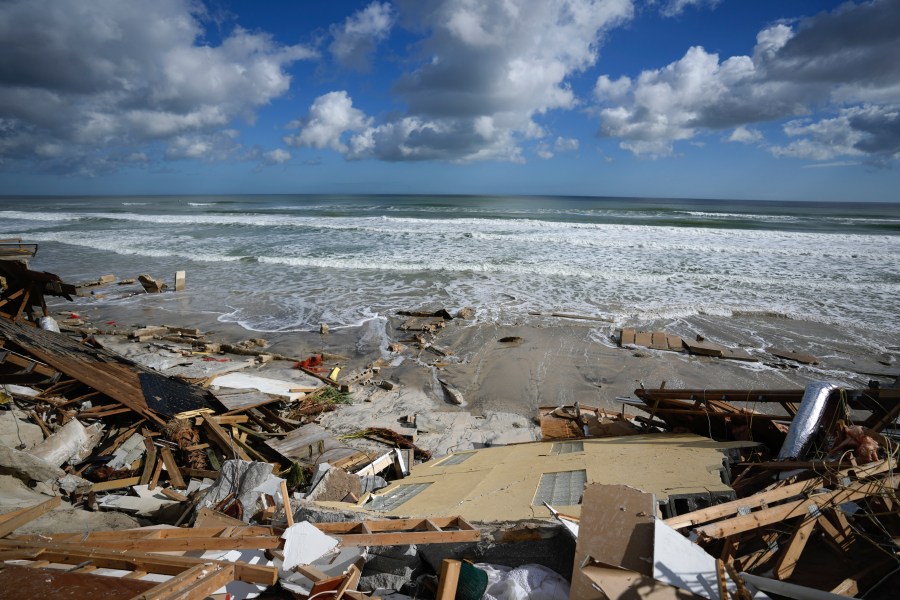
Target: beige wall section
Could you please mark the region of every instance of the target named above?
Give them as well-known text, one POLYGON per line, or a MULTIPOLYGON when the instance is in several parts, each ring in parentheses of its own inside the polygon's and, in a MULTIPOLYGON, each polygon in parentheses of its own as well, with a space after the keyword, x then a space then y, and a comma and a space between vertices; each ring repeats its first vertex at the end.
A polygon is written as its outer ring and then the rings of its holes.
MULTIPOLYGON (((432 483, 429 487, 394 510, 381 514, 410 517, 457 516, 476 521, 498 521, 551 517, 545 506, 531 506, 542 474, 561 471, 586 470, 587 483, 624 484, 656 495, 658 501, 666 501, 670 495, 730 491, 729 487, 722 483, 719 472, 723 462, 722 448, 754 445, 747 442, 724 443, 691 434, 652 434, 625 437, 581 440, 585 451, 566 454, 551 454, 554 442, 541 442, 477 449, 468 460, 456 465, 442 466, 447 456, 413 467, 411 475, 380 492, 389 491, 399 484, 432 483)), ((553 506, 564 514, 580 515, 581 506, 553 506)))

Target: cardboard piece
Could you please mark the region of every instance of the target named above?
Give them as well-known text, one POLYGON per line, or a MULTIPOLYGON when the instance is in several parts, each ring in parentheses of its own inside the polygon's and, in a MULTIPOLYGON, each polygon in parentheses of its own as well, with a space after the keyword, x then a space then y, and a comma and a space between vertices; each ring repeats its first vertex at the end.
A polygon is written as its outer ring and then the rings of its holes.
MULTIPOLYGON (((620 598, 719 599, 716 559, 661 520, 655 518, 657 508, 654 496, 626 486, 594 484, 586 488, 572 580, 571 598, 615 600, 620 598)), ((726 575, 726 584, 731 596, 737 591, 737 585, 726 575)), ((768 598, 764 594, 755 591, 754 598, 768 598)))

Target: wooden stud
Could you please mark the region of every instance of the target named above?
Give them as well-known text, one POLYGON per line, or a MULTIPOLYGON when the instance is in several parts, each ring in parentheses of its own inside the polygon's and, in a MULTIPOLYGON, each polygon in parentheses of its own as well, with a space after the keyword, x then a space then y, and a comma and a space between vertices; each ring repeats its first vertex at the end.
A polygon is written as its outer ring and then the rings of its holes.
POLYGON ((60 497, 53 497, 37 505, 8 513, 5 515, 0 515, 0 538, 7 536, 16 529, 36 519, 46 513, 52 510, 60 505, 60 497))
POLYGON ((169 480, 172 486, 179 489, 184 489, 187 487, 179 467, 170 448, 167 446, 161 446, 159 450, 161 458, 166 468, 169 480))
POLYGON ((140 594, 131 600, 172 600, 176 598, 186 600, 201 600, 221 587, 225 583, 232 581, 234 577, 234 567, 210 563, 196 565, 140 594))
POLYGON ((819 515, 818 507, 816 506, 812 514, 805 519, 794 531, 782 551, 777 561, 774 569, 774 573, 777 578, 781 580, 788 579, 793 573, 796 567, 800 557, 818 521, 819 515))
POLYGON ((157 449, 150 438, 144 437, 144 443, 146 448, 146 452, 143 469, 139 482, 140 485, 145 485, 149 484, 155 468, 157 460, 157 449))
POLYGON ((149 490, 154 490, 157 486, 160 475, 162 470, 163 462, 161 458, 157 458, 155 466, 148 487, 149 490))
POLYGON ((281 495, 285 510, 286 518, 288 529, 294 525, 293 513, 286 481, 282 479, 280 486, 281 495))
POLYGON ((866 482, 858 482, 845 488, 814 496, 810 499, 788 502, 784 504, 709 524, 695 530, 701 537, 710 538, 721 538, 805 515, 810 506, 836 505, 866 497, 880 492, 886 486, 890 486, 890 482, 883 478, 866 482))
POLYGON ((125 488, 140 484, 141 477, 129 477, 131 478, 126 478, 97 483, 94 483, 91 488, 91 491, 95 492, 99 492, 125 488))
POLYGON ((41 429, 45 439, 51 437, 52 433, 49 429, 44 421, 36 412, 32 410, 28 414, 32 419, 41 429))
POLYGON ((728 594, 727 583, 724 564, 722 560, 716 559, 715 563, 716 567, 716 576, 719 595, 719 600, 728 600, 729 596, 728 594))
POLYGON ((177 491, 170 489, 166 488, 161 490, 161 493, 168 498, 177 502, 184 502, 188 500, 187 496, 185 496, 177 491))
POLYGON ((461 563, 459 560, 445 559, 442 562, 438 589, 435 600, 453 600, 455 599, 461 567, 461 563))
POLYGON ((79 564, 87 560, 101 568, 119 569, 132 571, 137 570, 153 573, 176 575, 199 564, 213 563, 233 566, 235 570, 235 579, 249 583, 272 585, 278 580, 277 568, 240 562, 233 563, 182 556, 169 556, 142 552, 122 551, 85 547, 81 544, 73 543, 48 544, 44 542, 31 542, 16 540, 0 539, 0 549, 43 549, 41 556, 52 563, 79 564))

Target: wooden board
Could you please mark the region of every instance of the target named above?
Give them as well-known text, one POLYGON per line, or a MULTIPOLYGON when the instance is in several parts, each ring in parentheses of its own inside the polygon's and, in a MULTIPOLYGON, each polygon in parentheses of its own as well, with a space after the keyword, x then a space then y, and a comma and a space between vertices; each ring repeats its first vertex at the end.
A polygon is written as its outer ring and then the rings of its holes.
POLYGON ((667 335, 667 340, 668 346, 670 350, 679 352, 683 350, 684 346, 681 336, 667 335))
POLYGON ((641 346, 648 347, 652 344, 652 334, 648 332, 639 332, 635 334, 635 339, 634 343, 641 346))
POLYGON ((722 351, 721 358, 725 359, 742 361, 747 362, 758 362, 758 358, 754 357, 745 350, 738 348, 727 348, 722 351))
POLYGON ((17 510, 11 512, 0 516, 0 538, 10 534, 16 529, 36 519, 42 515, 52 510, 60 505, 60 497, 53 497, 37 505, 17 510))
POLYGON ((668 350, 669 348, 666 334, 660 331, 656 331, 651 333, 651 342, 650 346, 652 349, 663 350, 668 350))
POLYGON ((819 364, 819 360, 814 356, 791 351, 774 347, 770 347, 766 351, 777 357, 798 362, 802 364, 810 364, 812 365, 819 364))
POLYGON ((619 341, 619 345, 622 346, 636 343, 635 342, 635 330, 632 328, 622 328, 620 332, 619 341))
POLYGON ((684 339, 683 342, 690 352, 697 355, 717 357, 721 357, 726 347, 710 342, 684 339))
POLYGON ((220 389, 212 392, 216 399, 224 405, 229 412, 242 411, 275 402, 280 401, 281 398, 271 396, 262 392, 255 390, 220 389))
POLYGON ((121 569, 132 571, 138 570, 150 573, 176 575, 199 564, 211 563, 235 566, 235 579, 249 583, 272 585, 278 580, 278 568, 239 562, 234 563, 182 556, 170 556, 140 552, 125 552, 113 550, 92 548, 75 543, 50 544, 43 542, 34 542, 4 539, 0 539, 0 551, 21 550, 41 550, 40 559, 52 562, 77 565, 87 561, 99 568, 121 569))

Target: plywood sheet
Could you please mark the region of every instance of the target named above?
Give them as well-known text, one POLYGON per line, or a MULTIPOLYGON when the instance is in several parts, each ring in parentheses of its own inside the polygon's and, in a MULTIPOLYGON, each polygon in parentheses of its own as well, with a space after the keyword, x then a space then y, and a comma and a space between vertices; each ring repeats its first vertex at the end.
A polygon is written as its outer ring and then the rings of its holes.
POLYGON ((0 590, 15 590, 14 597, 18 600, 46 600, 50 598, 89 598, 93 600, 128 600, 137 596, 156 586, 156 582, 70 572, 54 569, 38 569, 8 564, 0 570, 0 590))

